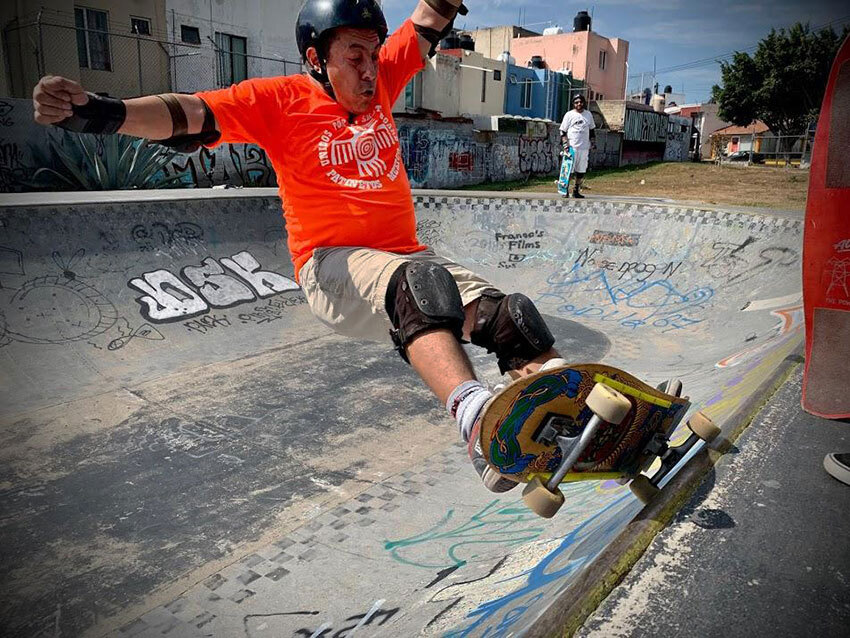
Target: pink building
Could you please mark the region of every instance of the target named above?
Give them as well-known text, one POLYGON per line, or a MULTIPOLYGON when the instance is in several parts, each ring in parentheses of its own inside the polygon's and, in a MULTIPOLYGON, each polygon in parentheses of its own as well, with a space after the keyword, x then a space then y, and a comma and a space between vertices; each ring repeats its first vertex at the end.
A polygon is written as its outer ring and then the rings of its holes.
POLYGON ((607 38, 589 30, 568 33, 516 38, 511 41, 510 54, 515 57, 517 66, 527 66, 535 56, 539 56, 547 68, 556 71, 570 71, 576 79, 584 80, 589 86, 588 98, 592 100, 623 100, 625 93, 629 45, 627 41, 617 38, 607 38))

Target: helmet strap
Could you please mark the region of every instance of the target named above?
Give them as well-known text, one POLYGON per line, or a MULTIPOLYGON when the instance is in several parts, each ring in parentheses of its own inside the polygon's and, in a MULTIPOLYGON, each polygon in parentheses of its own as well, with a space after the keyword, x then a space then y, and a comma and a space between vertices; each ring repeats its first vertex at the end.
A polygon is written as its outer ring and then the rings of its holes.
POLYGON ((326 61, 320 59, 321 69, 317 70, 310 65, 309 74, 321 84, 326 92, 332 99, 336 100, 335 94, 327 72, 326 61))
POLYGON ((326 56, 327 40, 323 38, 322 41, 315 43, 316 54, 320 67, 318 70, 307 60, 310 75, 320 83, 331 99, 336 100, 335 94, 327 72, 327 61, 326 56))

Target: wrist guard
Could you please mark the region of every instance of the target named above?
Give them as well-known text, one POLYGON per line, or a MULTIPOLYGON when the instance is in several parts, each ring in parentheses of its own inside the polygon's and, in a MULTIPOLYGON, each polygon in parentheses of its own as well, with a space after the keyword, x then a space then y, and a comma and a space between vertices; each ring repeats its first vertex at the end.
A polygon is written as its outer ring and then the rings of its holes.
POLYGON ((441 16, 449 20, 449 23, 440 31, 414 23, 414 28, 417 34, 431 44, 428 56, 433 57, 436 53, 436 49, 442 39, 450 33, 454 27, 454 21, 457 15, 467 15, 468 11, 467 7, 463 4, 456 6, 450 3, 446 0, 422 0, 430 7, 441 16))
POLYGON ((444 18, 452 22, 458 14, 463 15, 467 15, 468 11, 467 7, 462 3, 458 5, 454 5, 446 0, 423 0, 427 5, 444 18))
POLYGON ((103 95, 87 92, 88 102, 83 105, 72 105, 72 115, 68 118, 55 124, 60 127, 73 132, 91 134, 115 134, 123 124, 126 118, 126 106, 122 100, 103 95))

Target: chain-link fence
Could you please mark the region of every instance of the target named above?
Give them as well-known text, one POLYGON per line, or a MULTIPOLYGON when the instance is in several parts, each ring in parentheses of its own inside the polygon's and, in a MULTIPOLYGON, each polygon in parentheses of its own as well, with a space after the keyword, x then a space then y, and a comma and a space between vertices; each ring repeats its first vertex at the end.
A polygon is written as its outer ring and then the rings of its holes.
POLYGON ((296 74, 302 71, 301 62, 272 54, 256 55, 249 53, 248 39, 213 30, 211 34, 201 34, 198 29, 173 36, 152 31, 149 20, 133 19, 132 27, 125 32, 107 29, 105 21, 98 19, 103 12, 76 7, 73 13, 43 10, 12 22, 4 30, 4 50, 11 97, 30 97, 35 84, 45 75, 58 75, 79 80, 86 90, 123 98, 165 92, 191 92, 223 87, 247 78, 296 74))

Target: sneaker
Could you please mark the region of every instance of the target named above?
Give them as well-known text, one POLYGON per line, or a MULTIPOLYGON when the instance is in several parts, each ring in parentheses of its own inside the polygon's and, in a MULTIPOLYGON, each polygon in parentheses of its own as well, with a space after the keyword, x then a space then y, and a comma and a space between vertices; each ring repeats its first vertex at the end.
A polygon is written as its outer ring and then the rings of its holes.
POLYGON ((578 190, 574 190, 572 195, 574 199, 575 198, 581 199, 585 198, 585 196, 581 194, 578 190))
POLYGON ((555 368, 567 366, 568 362, 564 359, 559 357, 555 357, 547 361, 539 367, 539 372, 546 371, 555 368))
POLYGON ((476 471, 479 475, 485 487, 492 492, 499 493, 506 492, 516 487, 519 483, 501 475, 491 466, 487 462, 483 455, 481 447, 479 434, 480 430, 480 418, 476 423, 472 430, 468 444, 468 453, 473 466, 476 471))
POLYGON ((850 453, 830 453, 824 459, 823 464, 825 469, 831 476, 844 483, 850 485, 850 453))
MULTIPOLYGON (((538 371, 540 372, 559 367, 563 367, 568 365, 568 362, 562 358, 556 357, 542 364, 538 371)), ((512 382, 512 380, 500 382, 492 388, 493 394, 497 394, 506 388, 508 384, 512 382)))

